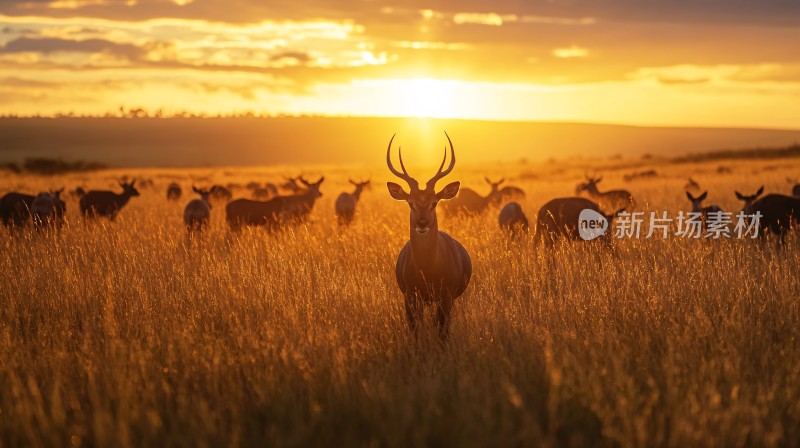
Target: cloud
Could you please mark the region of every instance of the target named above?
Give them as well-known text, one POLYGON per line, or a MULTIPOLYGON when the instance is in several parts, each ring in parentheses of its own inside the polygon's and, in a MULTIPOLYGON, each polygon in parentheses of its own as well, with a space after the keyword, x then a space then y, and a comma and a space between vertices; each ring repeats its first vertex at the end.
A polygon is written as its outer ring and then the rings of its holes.
POLYGON ((574 46, 567 47, 557 48, 552 51, 552 53, 555 57, 564 59, 575 58, 584 58, 589 56, 589 50, 585 48, 572 45, 574 46))
POLYGON ((109 53, 123 56, 131 60, 141 59, 146 53, 143 49, 131 44, 121 44, 99 39, 77 40, 70 40, 54 38, 40 38, 36 39, 26 38, 19 38, 9 42, 4 46, 0 48, 0 54, 21 53, 27 53, 29 52, 46 54, 58 52, 93 53, 109 53))

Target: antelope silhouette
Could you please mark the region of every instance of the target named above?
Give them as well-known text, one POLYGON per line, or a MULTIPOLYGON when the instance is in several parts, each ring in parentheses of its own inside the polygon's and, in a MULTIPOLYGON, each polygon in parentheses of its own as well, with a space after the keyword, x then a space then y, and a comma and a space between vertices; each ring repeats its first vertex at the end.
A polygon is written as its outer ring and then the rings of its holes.
POLYGON ((173 182, 168 185, 166 194, 168 200, 176 201, 180 198, 182 194, 182 190, 179 184, 173 182))
POLYGON ((610 237, 613 221, 617 214, 626 209, 622 208, 611 214, 604 213, 598 204, 588 199, 579 197, 553 199, 542 206, 537 215, 537 223, 536 242, 544 241, 549 246, 560 239, 580 240, 579 223, 580 213, 586 209, 592 210, 604 216, 608 222, 608 229, 603 237, 597 238, 610 242, 610 237))
POLYGON ((738 191, 735 191, 735 194, 738 199, 744 202, 742 212, 749 215, 752 214, 752 205, 762 194, 764 190, 763 184, 753 195, 744 195, 738 191))
POLYGON ((349 224, 354 218, 356 206, 365 187, 370 184, 370 180, 360 182, 356 182, 349 178, 349 183, 355 186, 355 190, 351 193, 344 192, 339 195, 335 203, 335 211, 339 224, 349 224))
POLYGON ((721 207, 714 205, 703 207, 702 202, 707 198, 707 192, 703 192, 702 194, 695 198, 691 193, 687 191, 686 194, 687 197, 692 204, 692 212, 697 213, 701 213, 704 219, 707 219, 709 213, 718 213, 722 211, 721 207))
POLYGON ((447 148, 442 162, 436 174, 426 184, 424 189, 420 189, 417 181, 409 175, 403 163, 401 150, 399 156, 402 173, 394 167, 391 160, 391 147, 394 136, 389 142, 386 159, 390 172, 407 183, 409 192, 395 182, 387 182, 388 191, 393 199, 406 202, 410 207, 410 239, 402 248, 397 259, 395 273, 399 288, 404 295, 406 314, 410 328, 416 333, 417 323, 426 304, 433 305, 436 309, 439 335, 443 340, 449 332, 453 302, 467 289, 472 273, 472 264, 468 252, 456 239, 438 229, 436 207, 439 201, 452 199, 457 195, 460 185, 458 181, 450 183, 437 193, 435 189, 436 182, 450 173, 455 165, 455 152, 449 136, 445 133, 450 147, 451 159, 447 170, 441 171, 447 159, 447 148))
POLYGON ((487 176, 483 179, 489 184, 491 189, 488 195, 482 196, 472 189, 466 188, 460 189, 458 196, 452 200, 443 204, 443 211, 448 214, 455 214, 462 213, 475 214, 484 212, 489 206, 498 204, 501 198, 498 187, 504 182, 504 178, 496 182, 492 182, 487 176))
POLYGON ((62 224, 66 210, 66 203, 59 197, 65 188, 61 188, 63 189, 40 193, 32 202, 30 208, 31 216, 36 227, 59 226, 62 224))
POLYGON ((590 197, 607 206, 612 207, 618 207, 622 205, 626 208, 630 207, 631 209, 635 208, 635 202, 630 192, 626 190, 612 190, 604 192, 600 192, 596 185, 603 180, 602 176, 597 178, 591 177, 585 174, 586 182, 578 185, 576 189, 576 195, 585 191, 590 197))
POLYGON ((320 187, 325 179, 323 175, 317 182, 311 183, 301 177, 299 179, 301 183, 305 186, 305 189, 301 189, 299 193, 294 195, 282 197, 283 203, 281 213, 281 217, 284 223, 292 223, 297 224, 305 221, 312 210, 316 201, 323 195, 320 191, 320 187))
POLYGON ((114 220, 121 208, 127 204, 131 197, 135 197, 140 195, 135 186, 136 179, 129 183, 123 182, 118 182, 124 191, 120 194, 105 190, 93 190, 86 193, 79 201, 81 212, 84 217, 95 217, 93 216, 107 217, 114 220))
POLYGON ((800 198, 778 194, 769 194, 752 203, 751 208, 751 214, 761 213, 761 217, 759 222, 759 226, 761 230, 760 236, 765 236, 766 230, 770 230, 774 234, 780 236, 782 243, 787 232, 793 227, 800 223, 800 198))
POLYGON ((520 232, 527 233, 529 230, 529 224, 520 204, 516 202, 510 202, 501 209, 498 219, 499 227, 510 234, 515 234, 520 232))
POLYGON ((31 195, 15 192, 11 192, 4 195, 0 200, 0 218, 7 227, 18 226, 22 226, 31 219, 31 207, 35 197, 31 195))
POLYGON ((232 192, 227 188, 223 186, 219 185, 213 185, 209 191, 210 193, 209 199, 216 201, 223 202, 227 202, 231 200, 233 196, 232 192))
POLYGON ((187 204, 184 210, 184 222, 189 232, 198 230, 202 230, 208 226, 210 218, 210 214, 212 207, 209 200, 212 191, 199 189, 192 185, 192 190, 196 193, 200 195, 200 199, 193 199, 187 204))

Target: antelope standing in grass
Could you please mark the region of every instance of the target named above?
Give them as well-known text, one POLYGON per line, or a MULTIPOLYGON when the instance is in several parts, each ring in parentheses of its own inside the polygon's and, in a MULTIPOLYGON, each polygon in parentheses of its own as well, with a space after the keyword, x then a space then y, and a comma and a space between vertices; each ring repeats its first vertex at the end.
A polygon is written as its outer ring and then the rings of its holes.
POLYGON ((529 224, 520 204, 516 202, 510 202, 501 209, 498 219, 498 222, 501 229, 512 235, 520 232, 527 233, 529 230, 529 224))
POLYGON ((349 183, 355 186, 355 190, 351 193, 344 192, 339 195, 335 203, 335 211, 339 224, 349 224, 354 218, 356 206, 365 187, 369 185, 370 180, 359 182, 355 182, 349 178, 349 183))
POLYGON ((514 186, 506 186, 499 189, 498 193, 499 201, 501 202, 506 200, 517 199, 525 199, 526 195, 524 190, 518 187, 514 186))
POLYGON ((501 179, 496 182, 492 182, 488 177, 483 179, 490 185, 490 192, 486 196, 482 196, 472 189, 466 188, 460 189, 458 196, 452 200, 443 205, 443 211, 448 214, 466 213, 470 214, 483 213, 490 205, 495 205, 500 202, 499 185, 503 183, 505 179, 501 179))
POLYGON ((800 198, 778 194, 769 194, 752 203, 751 207, 751 214, 761 213, 761 217, 759 223, 760 231, 760 236, 764 236, 766 230, 770 230, 774 235, 779 235, 783 242, 785 235, 792 227, 796 227, 800 222, 800 198))
POLYGON ((184 210, 184 222, 189 232, 202 230, 208 226, 210 218, 211 207, 210 200, 211 190, 201 190, 192 185, 192 190, 196 193, 200 195, 200 199, 193 199, 187 204, 184 210))
POLYGON ((270 229, 278 227, 280 223, 280 218, 286 196, 279 196, 266 201, 261 201, 246 199, 237 199, 230 202, 226 205, 226 221, 232 230, 238 230, 243 226, 265 226, 270 229))
POLYGON ((79 202, 81 212, 84 217, 95 217, 93 216, 107 217, 114 221, 120 209, 127 204, 131 197, 140 196, 139 192, 135 187, 135 179, 129 183, 125 182, 118 182, 124 191, 119 194, 105 190, 93 190, 86 193, 79 202))
POLYGON ((596 185, 601 182, 603 177, 594 178, 587 175, 585 183, 580 183, 576 189, 577 195, 585 191, 592 198, 596 200, 603 205, 610 208, 618 208, 623 206, 627 209, 631 209, 635 208, 635 202, 630 192, 626 190, 612 190, 604 192, 600 192, 596 185))
POLYGON ((180 198, 182 194, 182 190, 179 184, 173 182, 168 185, 167 190, 167 199, 169 200, 176 201, 180 198))
POLYGON ((223 186, 219 185, 213 185, 210 190, 210 199, 221 202, 227 202, 231 200, 233 196, 232 192, 227 188, 223 186))
POLYGON ((31 207, 35 197, 31 195, 16 192, 12 192, 4 195, 0 200, 0 217, 7 227, 16 226, 22 226, 31 219, 31 207))
POLYGON ((755 194, 747 196, 735 190, 735 194, 738 199, 744 202, 744 205, 742 211, 743 213, 748 215, 752 214, 752 205, 762 194, 764 190, 763 184, 756 192, 755 194))
POLYGON ((300 177, 300 181, 306 187, 297 194, 283 197, 283 204, 281 214, 282 221, 285 223, 299 223, 305 221, 312 210, 316 201, 323 195, 320 191, 320 187, 325 178, 323 176, 316 182, 311 183, 300 177))
POLYGON ((37 227, 52 226, 52 225, 59 226, 63 223, 64 216, 66 209, 66 205, 60 196, 64 189, 52 191, 40 193, 32 202, 30 208, 31 215, 34 223, 37 227))
POLYGON ((537 225, 536 242, 544 241, 549 246, 559 239, 580 240, 579 220, 582 210, 591 210, 603 216, 609 222, 605 234, 599 238, 609 243, 613 221, 617 214, 626 209, 622 208, 611 214, 604 213, 598 204, 588 199, 579 197, 553 199, 542 206, 537 215, 537 225))
POLYGON ((387 150, 387 165, 391 173, 408 183, 410 191, 406 192, 399 184, 387 182, 389 193, 395 200, 408 202, 410 209, 410 239, 401 250, 398 256, 395 273, 398 285, 405 298, 405 308, 409 325, 416 334, 417 321, 421 316, 425 304, 435 305, 440 338, 445 338, 449 332, 451 312, 454 300, 463 294, 469 283, 472 272, 472 265, 470 257, 465 248, 456 240, 444 232, 438 230, 436 207, 439 201, 452 199, 457 195, 461 182, 452 182, 437 193, 435 189, 435 183, 451 172, 455 165, 455 155, 453 145, 445 132, 450 147, 451 159, 447 169, 442 172, 447 156, 447 152, 436 174, 426 184, 424 189, 420 189, 417 181, 409 175, 403 164, 401 152, 400 159, 401 172, 394 167, 391 161, 391 147, 394 135, 390 141, 387 150))
POLYGON ((686 194, 687 197, 692 204, 692 213, 701 213, 703 218, 704 219, 708 219, 708 215, 711 213, 718 213, 723 211, 718 205, 714 205, 703 207, 702 202, 707 198, 707 192, 703 192, 702 194, 695 198, 691 193, 687 191, 686 194))

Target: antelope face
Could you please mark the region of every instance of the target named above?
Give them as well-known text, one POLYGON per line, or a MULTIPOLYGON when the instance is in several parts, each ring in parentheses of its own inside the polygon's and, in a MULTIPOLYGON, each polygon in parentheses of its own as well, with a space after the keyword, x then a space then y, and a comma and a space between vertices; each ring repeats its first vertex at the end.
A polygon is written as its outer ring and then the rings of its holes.
POLYGON ((586 182, 580 183, 576 188, 576 194, 579 194, 584 191, 591 191, 597 189, 597 185, 602 179, 602 177, 598 178, 593 178, 586 176, 586 182))
POLYGON ((311 183, 300 177, 300 181, 306 186, 306 190, 305 194, 309 195, 315 199, 320 197, 323 195, 320 191, 320 187, 324 180, 324 176, 314 183, 311 183))
POLYGON ((751 209, 752 205, 760 196, 763 193, 764 187, 763 184, 756 193, 752 195, 748 196, 744 195, 737 191, 735 191, 736 197, 740 200, 744 201, 745 204, 743 210, 746 213, 751 213, 751 209))
POLYGON ((134 186, 136 181, 135 180, 129 183, 120 182, 120 186, 123 188, 123 192, 128 194, 130 196, 140 196, 140 194, 138 190, 134 186))
POLYGON ((687 198, 691 201, 692 205, 692 212, 698 212, 702 210, 702 202, 707 196, 707 192, 703 192, 700 196, 694 197, 691 193, 687 191, 686 194, 687 198))
POLYGON ((408 184, 410 192, 406 192, 400 185, 393 182, 387 182, 387 188, 393 199, 407 202, 410 207, 410 225, 417 235, 422 236, 428 235, 432 229, 438 229, 438 223, 436 213, 436 207, 439 201, 451 199, 457 195, 460 187, 460 182, 452 182, 437 193, 435 189, 436 182, 451 172, 455 164, 455 155, 453 146, 448 135, 447 139, 450 145, 451 160, 447 169, 442 171, 446 160, 447 152, 445 147, 445 156, 435 176, 427 182, 424 189, 420 189, 417 181, 409 175, 404 166, 401 151, 399 156, 402 172, 395 169, 391 161, 391 146, 394 135, 387 149, 387 164, 391 172, 408 184))

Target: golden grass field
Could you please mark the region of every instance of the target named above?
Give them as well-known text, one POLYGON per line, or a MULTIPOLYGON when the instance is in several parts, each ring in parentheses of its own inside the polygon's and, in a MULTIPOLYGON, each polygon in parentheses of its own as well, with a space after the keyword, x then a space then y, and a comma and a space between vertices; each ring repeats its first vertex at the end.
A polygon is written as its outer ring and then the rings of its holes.
MULTIPOLYGON (((478 218, 456 219, 440 215, 440 227, 464 243, 474 262, 473 282, 455 305, 450 338, 441 346, 430 328, 417 340, 409 332, 394 272, 395 258, 408 236, 408 206, 391 200, 384 185, 389 171, 376 166, 372 189, 364 194, 353 226, 342 230, 333 216, 333 201, 347 186, 347 176, 366 177, 366 172, 342 168, 308 168, 309 177, 328 176, 309 224, 272 235, 259 228, 231 236, 224 224, 224 206, 213 208, 211 230, 189 243, 181 221, 187 194, 177 204, 165 201, 165 186, 175 175, 188 191, 191 175, 209 176, 216 181, 279 180, 285 169, 134 170, 48 178, 1 176, 0 191, 37 191, 59 186, 109 188, 120 175, 150 176, 157 184, 129 202, 115 222, 82 223, 75 198, 67 200, 69 225, 56 234, 0 229, 0 439, 2 446, 176 446, 800 446, 800 241, 793 235, 784 247, 750 241, 699 241, 676 238, 614 241, 614 251, 597 250, 596 245, 564 244, 549 252, 527 240, 507 244, 496 223, 497 209, 478 218)), ((800 161, 730 162, 731 174, 717 174, 717 165, 657 165, 658 178, 623 183, 624 170, 598 169, 606 175, 600 189, 625 187, 634 194, 640 210, 689 210, 683 189, 688 174, 710 191, 706 204, 739 211, 734 189, 749 194, 765 183, 767 192, 790 192, 786 177, 800 175, 800 161)), ((530 220, 546 200, 571 195, 584 170, 576 166, 497 165, 481 171, 461 167, 448 177, 485 193, 482 175, 502 176, 529 192, 523 206, 530 220)))

